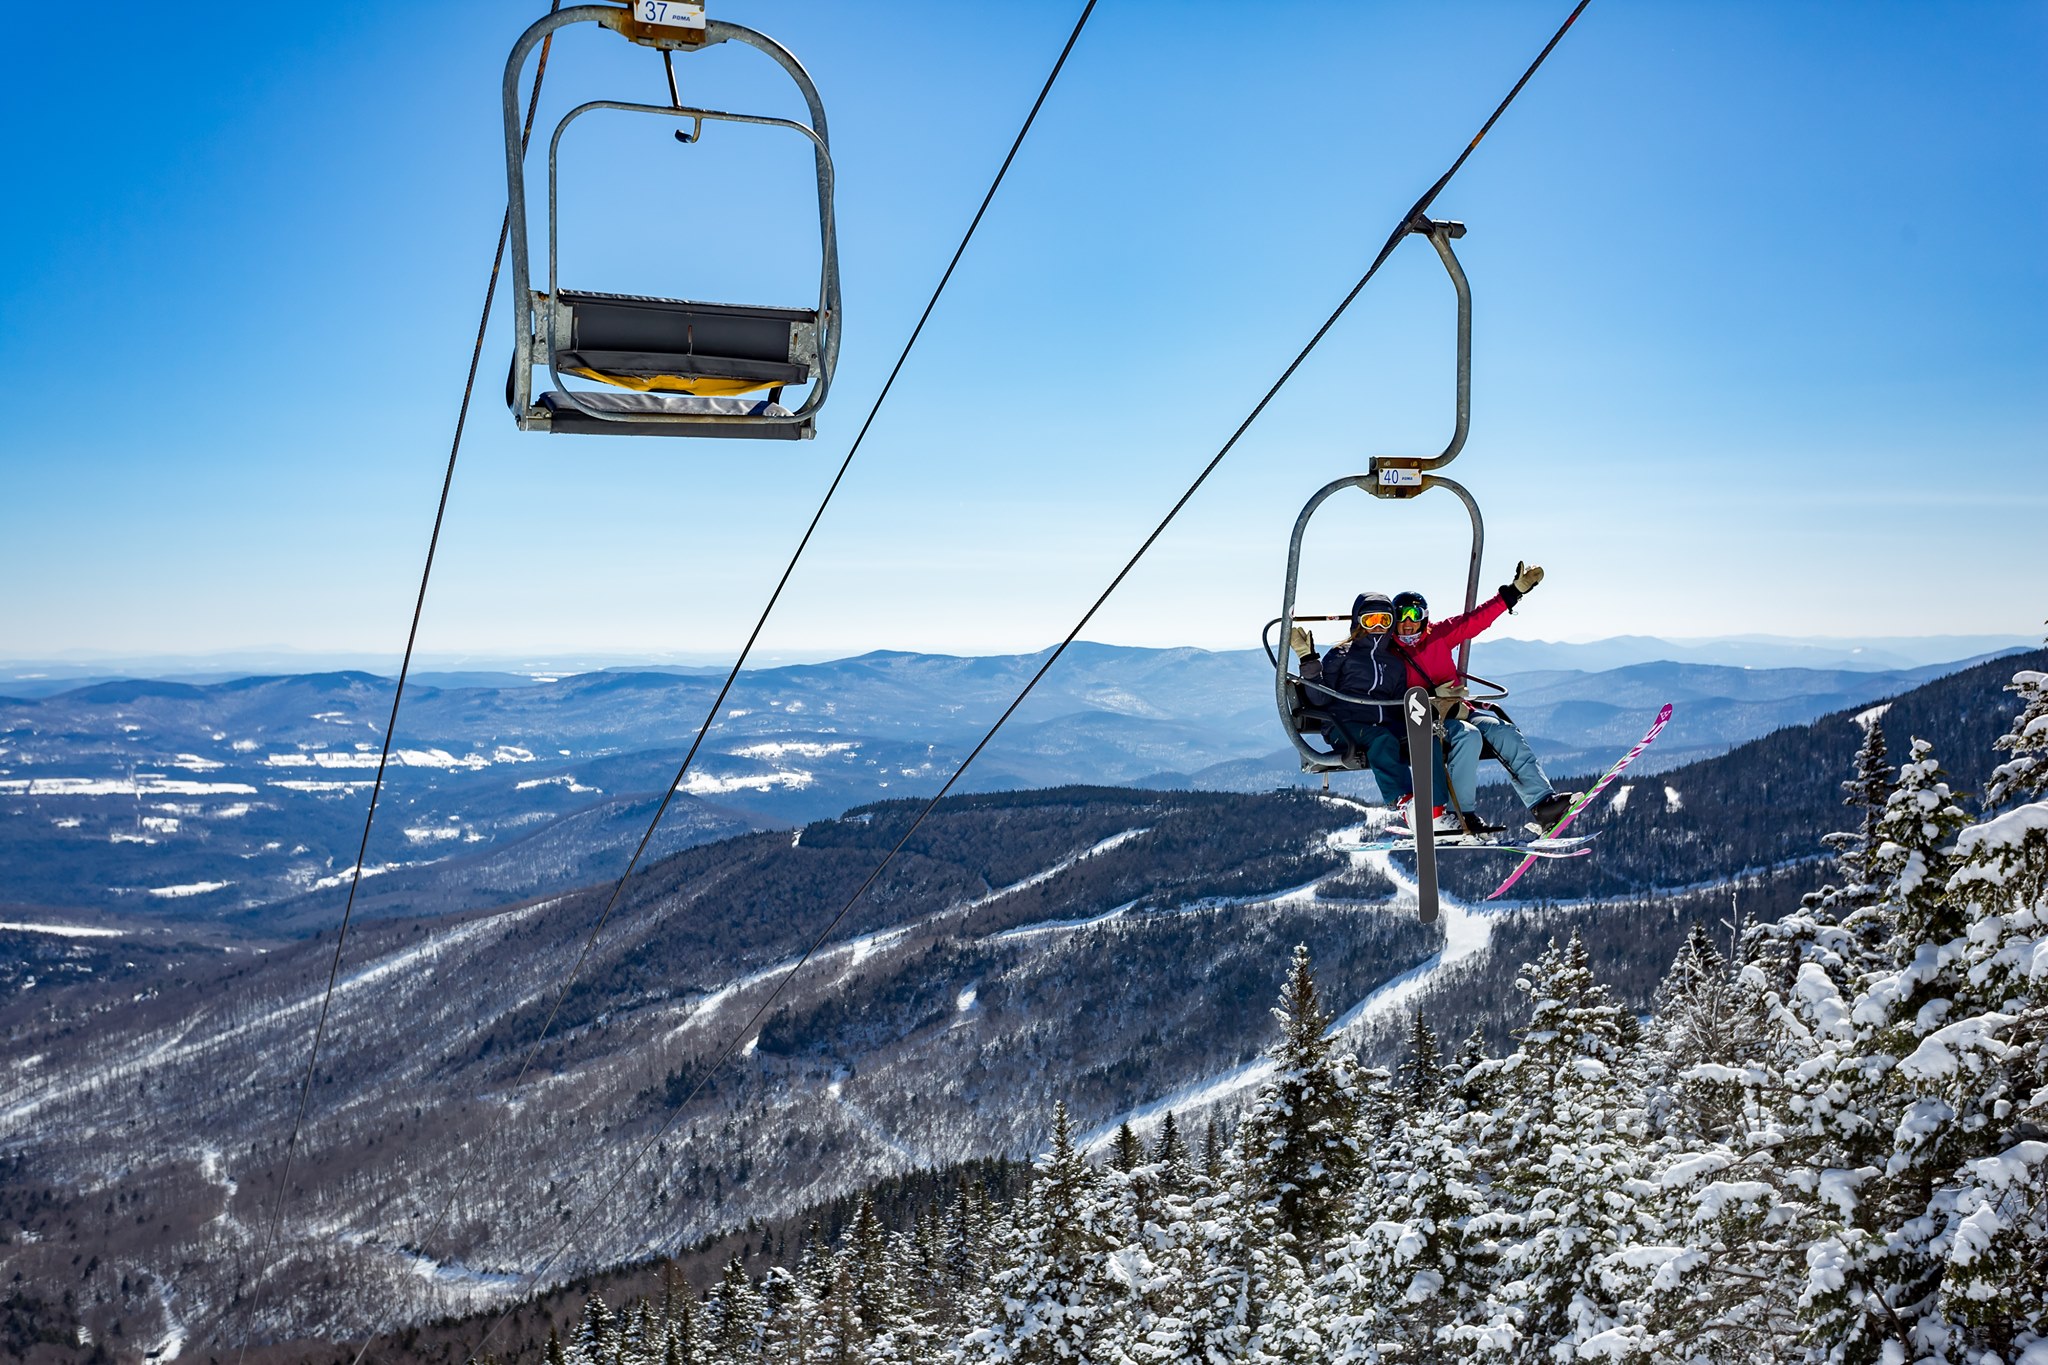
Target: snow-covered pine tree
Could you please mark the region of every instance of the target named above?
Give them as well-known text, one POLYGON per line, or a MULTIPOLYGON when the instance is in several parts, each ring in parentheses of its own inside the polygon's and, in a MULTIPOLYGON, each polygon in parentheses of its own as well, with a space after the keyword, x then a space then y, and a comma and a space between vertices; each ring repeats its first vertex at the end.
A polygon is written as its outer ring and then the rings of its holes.
POLYGON ((1949 894, 1965 902, 1968 944, 1960 968, 1972 991, 1941 1033, 1959 1043, 1960 1072, 1976 1072, 1969 1115, 1985 1120, 1968 1138, 1943 1208, 1950 1222, 1942 1289, 1945 1310, 1966 1348, 2030 1365, 2048 1358, 2048 800, 1998 814, 1961 834, 1957 847, 1961 865, 1950 881, 1949 894))
POLYGON ((1438 1039, 1418 1010, 1412 1014, 1409 1033, 1409 1058, 1399 1069, 1403 1107, 1410 1113, 1434 1109, 1440 1105, 1448 1086, 1448 1077, 1438 1039))
POLYGON ((645 1298, 641 1298, 631 1308, 620 1313, 620 1340, 619 1365, 662 1365, 666 1337, 651 1305, 645 1298))
POLYGON ((1174 1112, 1168 1111, 1162 1119, 1157 1139, 1150 1160, 1161 1167, 1163 1184, 1168 1191, 1183 1192, 1190 1188, 1195 1174, 1192 1155, 1181 1133, 1174 1112))
POLYGON ((1655 995, 1644 1055, 1652 1093, 1646 1100, 1656 1126, 1681 1145, 1732 1140, 1744 1130, 1751 1115, 1754 1071, 1772 1055, 1777 1044, 1760 978, 1736 973, 1704 927, 1695 921, 1655 995))
POLYGON ((1784 1064, 1805 1062, 1811 1052, 1787 1044, 1760 970, 1730 971, 1709 934, 1695 923, 1656 996, 1645 1063, 1650 1109, 1661 1137, 1653 1149, 1655 1191, 1645 1200, 1662 1232, 1616 1256, 1631 1272, 1649 1272, 1639 1321, 1615 1335, 1637 1360, 1721 1362, 1732 1364, 1793 1359, 1798 1336, 1797 1297, 1805 1276, 1805 1248, 1814 1231, 1812 1200, 1781 1171, 1788 1150, 1811 1154, 1821 1140, 1800 1133, 1792 1123, 1784 1064))
POLYGON ((1512 1359, 1571 1360, 1578 1349, 1630 1325, 1640 1288, 1626 1273, 1626 1251, 1651 1229, 1641 1204, 1646 1120, 1624 1048, 1633 1020, 1593 976, 1584 942, 1576 932, 1563 947, 1554 943, 1515 983, 1531 997, 1529 1022, 1515 1031, 1519 1049, 1509 1057, 1474 1069, 1495 1072, 1500 1083, 1492 1109, 1472 1115, 1479 1166, 1490 1173, 1496 1197, 1485 1224, 1499 1227, 1500 1268, 1485 1324, 1457 1329, 1457 1339, 1476 1345, 1505 1345, 1512 1333, 1512 1359))
POLYGON ((1844 803, 1857 813, 1857 829, 1826 834, 1821 842, 1834 851, 1841 885, 1830 884, 1802 898, 1802 907, 1829 923, 1839 924, 1878 898, 1871 858, 1881 839, 1877 830, 1895 783, 1882 724, 1874 717, 1868 721, 1864 740, 1855 758, 1854 775, 1842 784, 1844 803))
POLYGON ((1852 1009, 1853 1034, 1828 1046, 1809 1070, 1808 1112, 1840 1143, 1834 1170, 1817 1171, 1833 1210, 1809 1256, 1810 1333, 1818 1349, 1842 1360, 1958 1359, 1958 1321, 1945 1286, 1965 1165, 2002 1156, 1989 1137, 2013 1103, 2004 1001, 1990 999, 1969 970, 1968 955, 1991 910, 1985 900, 1950 891, 1966 817, 1953 800, 1929 745, 1917 738, 1886 812, 1874 864, 1887 892, 1881 907, 1896 926, 1890 947, 1895 970, 1874 976, 1852 1009))
POLYGON ((961 1354, 964 1361, 1014 1361, 1022 1365, 1096 1361, 1101 1344, 1095 1320, 1104 1295, 1099 1281, 1101 1257, 1107 1249, 1099 1176, 1075 1144, 1071 1121, 1063 1102, 1055 1109, 1051 1149, 1035 1163, 1035 1177, 1018 1216, 1005 1263, 990 1277, 996 1300, 984 1326, 968 1335, 961 1354))
POLYGON ((735 1253, 726 1264, 708 1302, 707 1355, 718 1365, 739 1365, 756 1357, 762 1314, 760 1297, 749 1278, 739 1256, 735 1253))
POLYGON ((571 1348, 572 1365, 617 1365, 620 1346, 620 1330, 616 1319, 600 1294, 593 1293, 586 1301, 571 1348))
POLYGON ((1278 1073, 1263 1087, 1240 1126, 1239 1139, 1256 1202, 1271 1209, 1276 1230, 1306 1269, 1317 1269, 1323 1245, 1343 1227, 1349 1200, 1362 1178, 1366 1161, 1358 1135, 1363 1096, 1355 1062, 1325 1035, 1331 1020, 1321 1006, 1306 945, 1297 945, 1276 1015, 1283 1035, 1269 1051, 1278 1073))
POLYGON ((2009 731, 1993 743, 1995 749, 2013 756, 1996 768, 1985 790, 1985 808, 1995 809, 2013 801, 2038 801, 2048 797, 2048 673, 2030 670, 2017 671, 2007 689, 2021 697, 2022 706, 2009 731))
POLYGON ((1439 1359, 1440 1353, 1465 1354, 1453 1345, 1459 1328, 1483 1321, 1483 1289, 1490 1281, 1494 1259, 1491 1242, 1480 1230, 1487 1203, 1466 1147, 1465 1114, 1449 1112, 1442 1104, 1416 1104, 1417 1092, 1410 1086, 1391 1134, 1374 1143, 1372 1180, 1353 1202, 1350 1231, 1341 1250, 1332 1254, 1327 1284, 1338 1300, 1332 1361, 1386 1362, 1439 1359))
POLYGON ((1145 1161, 1144 1147, 1127 1121, 1120 1124, 1110 1143, 1110 1166, 1118 1172, 1129 1173, 1145 1161))

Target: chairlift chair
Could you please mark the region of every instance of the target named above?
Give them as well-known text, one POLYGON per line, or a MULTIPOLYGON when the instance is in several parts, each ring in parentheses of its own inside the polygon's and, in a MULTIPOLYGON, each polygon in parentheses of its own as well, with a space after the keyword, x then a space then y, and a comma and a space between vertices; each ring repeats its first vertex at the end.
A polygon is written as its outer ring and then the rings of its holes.
POLYGON ((538 20, 523 33, 509 56, 502 83, 516 341, 506 395, 520 430, 562 433, 807 440, 815 435, 815 415, 827 398, 838 351, 841 314, 832 163, 824 109, 812 79, 792 54, 773 39, 743 26, 705 18, 702 0, 633 0, 632 5, 587 4, 563 8, 538 20), (691 121, 695 141, 708 121, 787 129, 808 140, 814 152, 821 251, 820 279, 815 307, 741 305, 563 289, 558 282, 558 162, 562 135, 573 122, 599 109, 691 121), (548 143, 546 291, 532 289, 520 99, 521 71, 534 48, 553 31, 589 21, 665 54, 699 52, 730 40, 754 47, 775 61, 797 85, 807 105, 810 122, 691 107, 595 99, 577 106, 559 120, 548 143), (794 410, 780 403, 785 386, 812 386, 794 410), (599 381, 607 389, 571 388, 563 376, 599 381), (534 393, 534 371, 543 370, 553 387, 534 393))
MULTIPOLYGON (((1477 606, 1484 537, 1483 517, 1472 495, 1460 483, 1433 472, 1455 460, 1467 439, 1470 411, 1471 298, 1468 282, 1449 243, 1465 234, 1464 224, 1419 218, 1409 225, 1409 232, 1429 238, 1455 286, 1457 306, 1455 428, 1447 447, 1435 457, 1373 457, 1366 474, 1343 477, 1322 487, 1308 501, 1297 518, 1290 540, 1282 613, 1268 623, 1262 637, 1275 670, 1276 699, 1281 722, 1300 759, 1302 771, 1314 774, 1365 768, 1364 757, 1335 744, 1326 749, 1309 742, 1308 735, 1331 733, 1329 701, 1389 705, 1345 695, 1320 683, 1303 679, 1290 672, 1287 641, 1297 621, 1350 621, 1347 616, 1297 616, 1295 610, 1302 543, 1309 522, 1326 501, 1341 490, 1357 488, 1379 498, 1406 501, 1438 487, 1456 495, 1469 513, 1472 535, 1464 609, 1469 612, 1477 606), (1279 648, 1275 649, 1274 628, 1278 627, 1279 648)), ((1462 676, 1469 662, 1471 641, 1460 646, 1458 665, 1462 676)))

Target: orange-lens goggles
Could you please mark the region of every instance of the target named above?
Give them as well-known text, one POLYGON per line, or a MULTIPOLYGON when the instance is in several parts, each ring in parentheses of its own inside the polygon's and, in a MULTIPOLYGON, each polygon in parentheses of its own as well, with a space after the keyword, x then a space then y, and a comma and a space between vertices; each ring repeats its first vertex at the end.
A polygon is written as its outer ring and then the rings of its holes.
POLYGON ((1395 619, 1391 612, 1373 611, 1364 614, 1358 619, 1365 630, 1376 632, 1383 632, 1391 628, 1395 619))

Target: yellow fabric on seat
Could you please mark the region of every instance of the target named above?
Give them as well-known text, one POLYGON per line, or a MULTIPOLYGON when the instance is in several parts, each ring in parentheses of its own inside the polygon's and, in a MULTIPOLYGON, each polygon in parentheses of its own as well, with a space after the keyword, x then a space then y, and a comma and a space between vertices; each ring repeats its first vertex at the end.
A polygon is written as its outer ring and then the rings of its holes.
POLYGON ((741 379, 673 376, 666 375, 647 377, 613 375, 586 368, 568 368, 568 373, 638 392, 686 393, 704 397, 734 396, 775 387, 773 382, 760 382, 741 379))

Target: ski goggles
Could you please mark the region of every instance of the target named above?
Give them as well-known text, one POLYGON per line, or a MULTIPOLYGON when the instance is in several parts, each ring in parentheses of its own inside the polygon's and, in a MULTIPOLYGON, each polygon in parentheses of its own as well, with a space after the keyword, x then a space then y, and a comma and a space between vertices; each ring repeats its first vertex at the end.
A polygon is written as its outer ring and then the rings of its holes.
POLYGON ((1417 605, 1405 605, 1399 609, 1398 616, 1399 622, 1404 625, 1411 624, 1419 624, 1427 621, 1427 609, 1417 605))
POLYGON ((1394 623, 1394 616, 1392 612, 1375 610, 1364 613, 1358 619, 1361 626, 1369 632, 1381 633, 1390 629, 1394 623))

